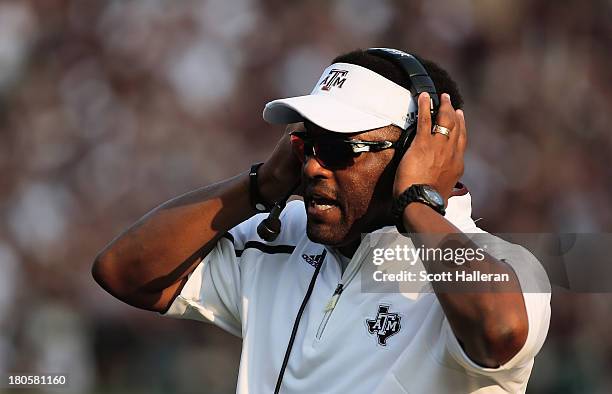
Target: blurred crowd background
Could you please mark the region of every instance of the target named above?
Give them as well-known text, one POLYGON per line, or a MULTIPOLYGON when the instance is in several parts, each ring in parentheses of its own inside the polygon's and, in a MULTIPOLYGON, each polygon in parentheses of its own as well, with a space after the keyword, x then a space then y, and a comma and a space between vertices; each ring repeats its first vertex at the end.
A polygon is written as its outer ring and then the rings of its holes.
MULTIPOLYGON (((360 0, 316 1, 244 0, 161 1, 19 0, 0 2, 0 372, 69 372, 71 393, 229 393, 235 390, 240 341, 207 324, 166 319, 123 305, 99 289, 92 281, 89 268, 98 250, 141 215, 170 197, 247 170, 252 162, 264 160, 283 130, 264 123, 260 116, 264 104, 275 97, 308 93, 323 70, 336 55, 359 47, 386 46, 412 51, 443 65, 458 82, 463 93, 470 140, 464 180, 472 192, 475 213, 484 229, 502 232, 609 232, 612 228, 611 124, 612 92, 612 1, 457 0, 435 1, 360 0)), ((608 294, 574 294, 561 290, 554 295, 551 330, 531 377, 528 393, 612 393, 612 297, 608 294)))

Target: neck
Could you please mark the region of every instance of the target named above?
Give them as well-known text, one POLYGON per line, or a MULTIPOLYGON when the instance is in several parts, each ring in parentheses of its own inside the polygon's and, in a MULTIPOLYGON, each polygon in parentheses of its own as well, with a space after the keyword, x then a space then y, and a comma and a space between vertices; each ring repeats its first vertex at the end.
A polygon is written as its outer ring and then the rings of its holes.
MULTIPOLYGON (((352 258, 361 243, 362 238, 360 233, 355 239, 349 241, 342 245, 336 247, 337 250, 343 255, 349 258, 352 258)), ((363 230, 362 229, 363 233, 370 233, 386 226, 393 225, 393 220, 389 217, 383 215, 382 219, 372 224, 363 230)))
POLYGON ((336 249, 344 256, 350 258, 352 258, 360 244, 361 239, 357 239, 357 240, 351 242, 346 245, 341 246, 336 249))

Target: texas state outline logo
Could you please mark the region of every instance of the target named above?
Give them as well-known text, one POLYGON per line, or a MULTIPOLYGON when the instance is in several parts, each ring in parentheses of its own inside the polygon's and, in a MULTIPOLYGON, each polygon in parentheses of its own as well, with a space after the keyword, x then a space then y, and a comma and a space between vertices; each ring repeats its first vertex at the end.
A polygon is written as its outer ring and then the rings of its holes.
POLYGON ((369 334, 377 337, 378 344, 382 346, 387 346, 387 340, 392 336, 398 333, 401 329, 401 316, 397 313, 389 311, 390 307, 390 304, 379 304, 378 311, 376 317, 372 319, 367 319, 365 321, 369 334))

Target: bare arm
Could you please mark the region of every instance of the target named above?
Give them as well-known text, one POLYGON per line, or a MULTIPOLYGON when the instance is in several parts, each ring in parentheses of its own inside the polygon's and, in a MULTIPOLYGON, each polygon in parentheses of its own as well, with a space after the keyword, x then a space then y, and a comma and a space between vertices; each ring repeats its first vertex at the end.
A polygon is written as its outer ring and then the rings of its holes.
MULTIPOLYGON (((509 265, 494 258, 485 252, 483 260, 469 259, 461 265, 432 260, 423 262, 428 273, 439 274, 449 273, 455 278, 455 271, 462 271, 468 273, 484 269, 490 274, 507 274, 510 282, 486 282, 482 285, 469 282, 432 282, 433 288, 455 335, 472 360, 485 367, 496 367, 508 361, 522 348, 526 341, 528 330, 527 316, 520 285, 517 276, 509 265)), ((475 250, 478 246, 472 243, 469 238, 447 220, 425 204, 409 204, 404 213, 404 224, 409 231, 415 233, 418 240, 427 248, 441 248, 445 250, 449 247, 475 250), (453 240, 440 245, 441 237, 432 234, 450 234, 447 238, 453 240)))
MULTIPOLYGON (((189 275, 203 258, 211 251, 219 237, 232 228, 256 213, 250 206, 248 171, 240 175, 218 183, 198 189, 168 201, 148 213, 116 238, 99 253, 93 264, 92 273, 97 283, 112 295, 129 304, 139 308, 161 312, 167 310, 189 275)), ((286 134, 280 141, 273 153, 259 171, 259 184, 262 195, 269 202, 283 197, 298 180, 300 164, 291 153, 288 136, 286 134)))
MULTIPOLYGON (((485 367, 496 367, 510 360, 525 344, 528 331, 527 315, 518 279, 509 266, 487 254, 484 260, 475 265, 486 266, 490 273, 508 273, 511 283, 497 284, 493 282, 488 292, 466 292, 464 288, 449 289, 449 285, 460 287, 462 284, 444 285, 433 283, 434 290, 454 333, 471 359, 485 367)), ((442 95, 440 110, 436 122, 452 130, 449 137, 439 134, 431 134, 431 119, 429 111, 429 97, 422 94, 419 98, 419 114, 417 136, 398 167, 394 187, 394 196, 398 196, 412 184, 431 184, 447 199, 453 187, 463 172, 463 157, 467 140, 463 111, 453 109, 448 95, 442 95)), ((434 238, 424 234, 452 234, 456 242, 455 247, 470 245, 472 241, 446 219, 424 204, 412 203, 404 210, 403 221, 406 229, 416 234, 427 247, 440 247, 432 243, 434 238)), ((429 273, 449 272, 458 267, 424 262, 429 273)), ((469 261, 460 268, 468 272, 473 269, 469 261)))

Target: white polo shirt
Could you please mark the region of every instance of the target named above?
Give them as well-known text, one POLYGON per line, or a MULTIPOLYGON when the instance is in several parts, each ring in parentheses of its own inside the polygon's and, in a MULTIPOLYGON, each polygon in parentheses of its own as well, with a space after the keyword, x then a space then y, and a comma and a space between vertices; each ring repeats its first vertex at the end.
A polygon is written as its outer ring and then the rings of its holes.
MULTIPOLYGON (((276 382, 295 319, 318 262, 322 263, 311 297, 303 313, 281 388, 281 393, 520 393, 525 391, 534 360, 546 337, 550 318, 550 292, 524 294, 530 330, 525 345, 509 362, 497 368, 484 368, 474 363, 464 352, 453 333, 436 297, 433 292, 405 293, 398 292, 370 293, 362 291, 360 270, 371 244, 364 239, 343 274, 335 249, 311 242, 306 235, 306 216, 303 202, 295 201, 288 204, 282 215, 282 232, 276 241, 268 243, 258 237, 256 227, 266 215, 257 215, 230 230, 197 267, 165 315, 179 318, 209 321, 243 339, 237 393, 273 393, 276 382), (339 283, 344 286, 333 309, 326 308, 339 283)), ((545 275, 537 260, 525 249, 492 236, 494 240, 486 251, 496 258, 502 258, 514 268, 523 290, 531 286, 534 272, 545 275)), ((483 233, 471 219, 471 196, 467 194, 450 198, 446 218, 465 233, 483 233)), ((391 226, 378 231, 396 231, 391 226)))

